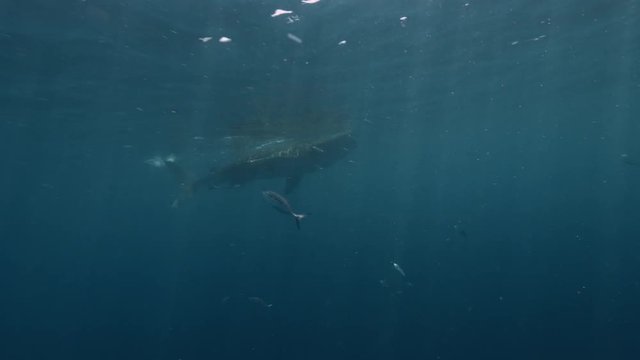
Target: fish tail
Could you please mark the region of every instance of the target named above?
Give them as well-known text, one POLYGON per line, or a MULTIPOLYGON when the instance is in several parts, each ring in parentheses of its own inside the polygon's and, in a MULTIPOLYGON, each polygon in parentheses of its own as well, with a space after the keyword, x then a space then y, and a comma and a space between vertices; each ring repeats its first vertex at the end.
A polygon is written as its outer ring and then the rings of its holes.
POLYGON ((300 224, 301 220, 305 218, 308 215, 304 214, 298 214, 292 213, 296 222, 297 229, 300 230, 300 224))

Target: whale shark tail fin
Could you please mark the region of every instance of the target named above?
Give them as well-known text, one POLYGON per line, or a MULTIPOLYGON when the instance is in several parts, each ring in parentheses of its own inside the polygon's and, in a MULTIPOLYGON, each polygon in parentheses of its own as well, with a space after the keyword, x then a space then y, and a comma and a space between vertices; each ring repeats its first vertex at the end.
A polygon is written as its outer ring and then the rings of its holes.
POLYGON ((172 208, 177 208, 184 200, 191 198, 194 192, 196 182, 193 175, 181 166, 174 155, 170 155, 163 159, 163 166, 168 169, 179 185, 180 191, 178 195, 172 204, 172 208))

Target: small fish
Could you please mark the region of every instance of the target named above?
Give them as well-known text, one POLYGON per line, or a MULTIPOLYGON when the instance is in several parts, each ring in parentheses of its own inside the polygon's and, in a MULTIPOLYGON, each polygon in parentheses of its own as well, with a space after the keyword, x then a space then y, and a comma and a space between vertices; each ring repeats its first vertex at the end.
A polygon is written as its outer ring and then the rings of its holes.
POLYGON ((304 214, 296 214, 293 210, 287 199, 281 195, 273 191, 263 191, 262 193, 265 199, 278 211, 285 214, 293 217, 296 222, 297 229, 300 229, 300 221, 307 216, 304 214))
POLYGON ((397 263, 393 262, 392 263, 392 264, 395 270, 396 270, 404 277, 406 277, 406 275, 404 271, 397 263))
POLYGON ((262 298, 258 297, 248 297, 247 299, 251 302, 262 306, 268 308, 270 308, 274 305, 272 304, 267 304, 262 298))

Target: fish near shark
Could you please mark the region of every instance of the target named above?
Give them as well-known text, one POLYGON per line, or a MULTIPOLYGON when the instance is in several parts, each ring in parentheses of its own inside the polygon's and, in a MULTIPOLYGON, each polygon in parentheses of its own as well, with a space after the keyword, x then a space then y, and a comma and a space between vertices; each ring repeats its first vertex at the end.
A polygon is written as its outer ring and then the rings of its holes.
POLYGON ((264 198, 278 211, 286 215, 289 215, 293 217, 296 223, 297 229, 300 230, 300 221, 306 217, 306 214, 299 214, 295 213, 292 207, 288 201, 285 197, 273 191, 263 191, 262 193, 264 198))

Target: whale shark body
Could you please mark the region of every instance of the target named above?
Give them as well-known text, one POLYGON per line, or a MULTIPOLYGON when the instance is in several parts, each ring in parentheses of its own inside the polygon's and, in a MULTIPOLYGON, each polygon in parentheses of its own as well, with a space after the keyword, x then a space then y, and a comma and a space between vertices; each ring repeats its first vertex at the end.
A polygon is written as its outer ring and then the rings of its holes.
POLYGON ((255 145, 253 152, 239 160, 231 163, 219 169, 212 169, 209 174, 195 181, 193 185, 194 191, 204 187, 210 188, 229 187, 235 187, 256 180, 265 179, 282 178, 286 179, 284 193, 289 193, 295 189, 305 175, 329 166, 343 158, 356 147, 356 142, 349 132, 342 132, 311 141, 288 139, 277 139, 255 145))
POLYGON ((258 180, 281 178, 285 180, 283 192, 287 195, 297 188, 304 176, 332 165, 349 154, 357 145, 349 130, 343 130, 329 135, 297 138, 277 137, 270 137, 259 140, 251 139, 251 146, 246 147, 241 151, 242 155, 222 167, 211 169, 209 173, 200 177, 193 176, 183 169, 173 156, 164 160, 164 165, 173 175, 180 185, 182 191, 172 206, 176 206, 183 200, 203 189, 234 188, 258 180))

